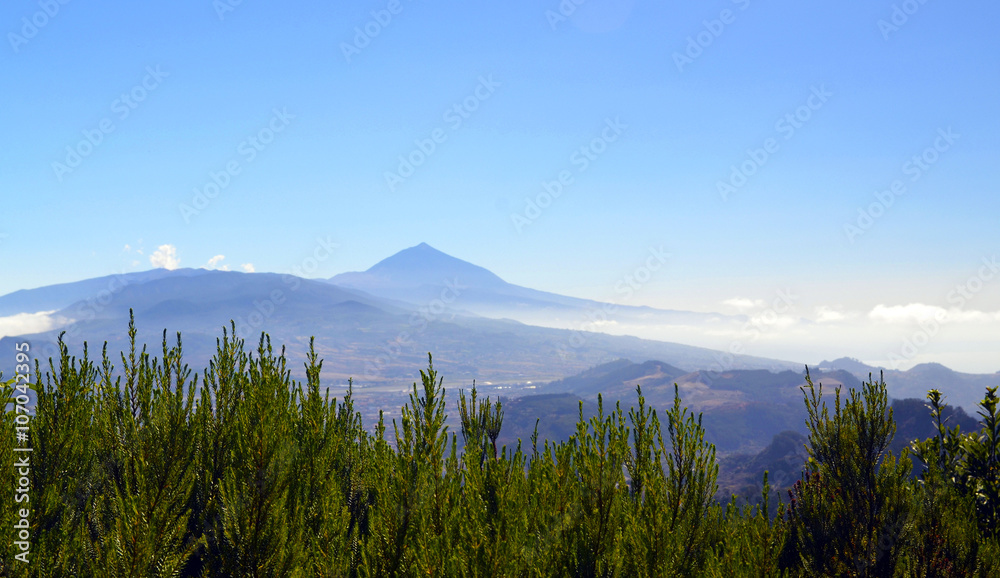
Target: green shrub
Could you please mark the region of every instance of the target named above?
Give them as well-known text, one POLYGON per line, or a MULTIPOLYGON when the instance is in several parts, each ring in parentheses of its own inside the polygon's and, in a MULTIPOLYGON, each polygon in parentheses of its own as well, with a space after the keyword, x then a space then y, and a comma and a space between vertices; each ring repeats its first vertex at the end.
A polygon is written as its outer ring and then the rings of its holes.
MULTIPOLYGON (((931 413, 939 435, 913 445, 924 470, 918 481, 909 478, 910 460, 887 451, 895 429, 883 382, 870 381, 842 402, 839 391, 832 416, 807 373, 805 392, 811 457, 786 506, 779 501, 777 517, 769 515, 771 494, 765 471, 760 504, 716 503, 718 469, 714 445, 707 443, 701 417, 684 407, 677 387, 663 424, 637 387, 637 407, 607 411, 600 396, 596 414, 585 419, 581 402, 575 435, 565 442, 539 444, 537 424, 529 450, 496 446, 505 422, 502 403, 459 392, 459 432, 447 430, 444 382, 429 357, 389 442, 381 413, 374 435, 367 433, 354 406, 353 382, 339 401, 320 390, 322 364, 310 343, 303 382, 293 381, 283 351, 275 352, 266 334, 249 353, 234 331, 224 330, 208 368, 199 376, 184 365, 180 335, 169 347, 164 332, 161 358, 136 348, 134 324, 129 323, 130 349, 114 364, 105 349, 99 363, 71 356, 64 343, 45 373, 35 365, 36 415, 31 419, 31 556, 28 565, 13 560, 13 486, 0 487, 3 543, 0 576, 177 576, 181 577, 312 576, 532 576, 1000 576, 1000 548, 996 537, 999 424, 995 389, 988 390, 980 412, 985 428, 969 435, 944 426, 940 395, 931 391, 931 413)), ((13 435, 0 437, 0 471, 13 479, 13 435)), ((12 408, 0 420, 13 429, 12 408)), ((11 381, 1 391, 10 403, 11 381)))
POLYGON ((891 576, 895 573, 903 548, 910 513, 911 491, 908 481, 911 464, 905 451, 898 459, 887 450, 895 432, 891 409, 887 409, 887 395, 884 381, 867 380, 860 392, 852 388, 843 404, 838 388, 832 417, 822 397, 822 386, 815 388, 807 371, 804 391, 808 420, 810 449, 805 472, 790 492, 789 518, 790 534, 782 556, 782 567, 800 568, 808 575, 855 576, 891 576))

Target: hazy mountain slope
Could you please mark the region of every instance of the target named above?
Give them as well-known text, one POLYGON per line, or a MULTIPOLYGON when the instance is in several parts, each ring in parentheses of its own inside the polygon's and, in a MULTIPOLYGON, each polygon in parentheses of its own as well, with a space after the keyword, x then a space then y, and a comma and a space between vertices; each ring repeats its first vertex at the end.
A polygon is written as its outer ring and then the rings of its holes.
MULTIPOLYGON (((914 398, 892 400, 892 407, 897 428, 896 435, 889 449, 897 453, 909 445, 910 441, 918 439, 926 439, 937 435, 936 425, 932 419, 926 400, 914 398)), ((944 408, 943 414, 946 427, 951 428, 958 425, 962 434, 980 430, 981 424, 977 416, 971 416, 960 407, 949 405, 944 408)), ((919 470, 919 463, 915 460, 914 468, 919 470)))
MULTIPOLYGON (((419 305, 425 305, 446 295, 457 309, 493 318, 506 317, 527 323, 567 328, 584 326, 596 315, 600 315, 607 305, 600 302, 555 294, 510 284, 486 269, 438 251, 424 242, 381 261, 365 271, 338 274, 329 280, 333 284, 419 305)), ((734 316, 619 305, 614 309, 614 319, 620 323, 695 323, 710 320, 742 320, 741 316, 734 316)))
POLYGON ((22 313, 31 313, 66 309, 79 302, 82 308, 90 301, 101 305, 100 301, 111 298, 125 287, 167 277, 204 275, 209 272, 203 269, 179 269, 171 271, 164 269, 155 269, 147 271, 112 275, 79 281, 16 291, 0 297, 0 316, 7 316, 22 313))
MULTIPOLYGON (((134 311, 139 341, 148 344, 152 352, 159 353, 164 328, 172 345, 177 331, 182 331, 187 360, 198 372, 205 367, 215 350, 215 342, 232 320, 236 321, 238 334, 255 346, 261 331, 273 331, 272 339, 275 345, 301 345, 301 335, 308 335, 332 324, 344 331, 395 324, 402 310, 359 293, 335 287, 326 283, 267 273, 250 274, 220 271, 203 271, 196 276, 181 271, 143 282, 127 284, 98 310, 82 307, 80 301, 58 312, 76 321, 66 328, 39 334, 14 338, 4 338, 2 342, 29 340, 35 344, 34 353, 43 358, 55 355, 54 339, 61 331, 66 330, 65 340, 75 355, 86 339, 94 350, 105 341, 113 354, 126 348, 129 308, 134 311), (89 313, 80 319, 76 315, 81 310, 89 313)), ((304 348, 293 353, 300 358, 305 352, 304 348)))
MULTIPOLYGON (((478 379, 499 382, 550 381, 620 357, 658 358, 689 370, 712 363, 717 353, 707 349, 619 336, 573 332, 525 325, 517 322, 456 315, 452 309, 422 309, 327 283, 284 275, 214 271, 179 271, 146 281, 126 284, 98 309, 87 309, 84 318, 75 317, 84 302, 73 303, 59 312, 75 320, 67 329, 66 341, 77 354, 85 338, 94 352, 106 340, 113 355, 125 348, 129 308, 134 309, 140 340, 158 352, 165 327, 171 344, 177 331, 183 332, 187 360, 196 371, 203 369, 214 352, 215 341, 232 319, 236 321, 238 333, 255 346, 261 331, 268 331, 276 348, 286 344, 293 372, 299 375, 310 337, 315 335, 318 353, 325 359, 324 376, 334 382, 353 376, 361 386, 410 379, 426 364, 427 351, 434 352, 443 373, 456 380, 478 379)), ((55 332, 1 340, 5 344, 24 339, 38 342, 34 352, 42 358, 55 355, 55 332)), ((774 360, 740 357, 733 361, 739 367, 786 367, 790 364, 774 360)), ((0 359, 0 368, 9 370, 8 360, 0 359)))
MULTIPOLYGON (((177 331, 183 332, 189 364, 198 371, 207 364, 223 326, 235 319, 239 333, 255 345, 261 331, 269 332, 275 346, 287 345, 293 371, 299 374, 310 336, 316 336, 318 353, 326 360, 324 376, 334 384, 355 376, 360 386, 387 385, 412 378, 426 363, 427 351, 435 353, 441 370, 451 378, 511 384, 555 381, 621 358, 659 360, 657 367, 621 366, 619 375, 607 369, 589 377, 591 385, 551 386, 592 398, 600 390, 624 400, 634 395, 635 383, 641 381, 651 395, 670 403, 675 380, 692 406, 726 405, 728 412, 740 404, 766 404, 773 398, 797 398, 802 364, 747 356, 731 357, 709 349, 627 336, 552 328, 561 324, 573 326, 604 310, 605 304, 514 286, 485 269, 421 244, 384 259, 364 273, 346 273, 331 280, 307 280, 287 275, 197 270, 157 270, 22 291, 0 298, 0 305, 11 314, 55 309, 73 322, 67 328, 67 340, 76 354, 85 338, 95 349, 107 339, 112 354, 124 348, 129 307, 135 310, 140 340, 158 352, 164 327, 171 340, 177 331), (543 319, 542 327, 491 317, 543 319), (731 373, 751 369, 768 371, 731 373)), ((971 410, 987 385, 1000 384, 1000 375, 964 375, 933 363, 900 372, 885 371, 891 397, 922 397, 931 386, 942 390, 951 402, 971 410)), ((707 314, 618 306, 612 317, 624 323, 729 323, 734 321, 707 314)), ((851 359, 823 362, 816 371, 831 385, 857 386, 872 368, 851 359)), ((27 337, 41 344, 35 351, 43 358, 54 354, 55 331, 27 337)), ((10 370, 10 360, 0 358, 0 369, 10 370)), ((8 346, 17 339, 7 337, 1 343, 8 346)), ((756 431, 749 421, 743 430, 756 431)), ((734 425, 744 419, 734 413, 734 425)), ((727 430, 741 435, 735 425, 727 430)))
POLYGON ((638 364, 625 359, 621 359, 592 368, 577 375, 552 382, 546 387, 546 391, 559 392, 571 392, 576 395, 586 397, 595 397, 599 393, 621 394, 623 389, 635 389, 636 384, 643 384, 649 387, 665 383, 670 383, 689 372, 663 362, 653 361, 638 364))
MULTIPOLYGON (((789 489, 800 477, 802 469, 808 456, 807 451, 808 440, 801 432, 788 430, 775 434, 768 445, 757 454, 748 453, 734 454, 720 458, 717 499, 726 502, 732 495, 751 503, 758 503, 761 497, 764 470, 768 471, 768 481, 773 491, 777 491, 782 499, 787 501, 785 490, 789 489)), ((776 496, 772 496, 772 508, 776 509, 777 504, 776 496)))
POLYGON ((454 278, 460 278, 462 284, 486 287, 502 288, 507 285, 503 280, 485 268, 473 264, 450 256, 431 247, 424 242, 416 246, 403 250, 377 263, 364 272, 350 272, 337 275, 329 280, 336 285, 351 287, 367 291, 379 290, 398 291, 400 298, 411 299, 420 299, 409 293, 401 290, 432 286, 440 286, 454 278))
POLYGON ((945 394, 947 403, 961 406, 974 415, 979 401, 983 398, 987 387, 1000 386, 1000 372, 992 374, 970 374, 957 372, 937 363, 918 364, 906 371, 885 372, 887 382, 892 379, 897 381, 897 388, 893 394, 897 397, 910 397, 925 398, 927 390, 934 388, 941 390, 945 394))
POLYGON ((978 403, 984 396, 987 387, 1000 386, 1000 372, 989 374, 971 374, 958 372, 937 363, 929 363, 919 364, 907 370, 896 370, 870 366, 852 358, 841 358, 833 361, 823 361, 818 367, 846 370, 860 379, 867 380, 870 374, 876 380, 882 375, 887 383, 889 394, 895 398, 912 398, 925 399, 927 391, 931 389, 938 389, 945 395, 947 403, 962 407, 971 414, 975 414, 978 403))
MULTIPOLYGON (((535 430, 536 422, 538 429, 538 451, 542 451, 546 440, 553 442, 567 441, 575 432, 580 414, 580 398, 568 393, 555 393, 526 396, 514 399, 501 398, 504 415, 504 420, 498 441, 498 447, 505 445, 509 448, 514 448, 520 439, 522 450, 531 455, 531 437, 535 430)), ((589 400, 583 400, 583 418, 588 420, 597 413, 597 404, 589 400)))
MULTIPOLYGON (((676 383, 683 404, 695 412, 702 412, 707 440, 715 444, 721 454, 759 451, 778 433, 789 429, 805 434, 805 412, 801 387, 805 385, 804 369, 775 371, 756 369, 735 369, 719 372, 701 370, 690 372, 660 361, 633 362, 619 359, 551 383, 541 390, 565 392, 593 402, 600 392, 607 405, 612 406, 619 400, 624 408, 637 404, 636 385, 641 385, 643 394, 650 406, 657 409, 661 418, 673 403, 676 383)), ((820 372, 814 370, 811 374, 815 385, 821 384, 832 403, 834 391, 837 387, 859 388, 861 382, 845 371, 820 372)))

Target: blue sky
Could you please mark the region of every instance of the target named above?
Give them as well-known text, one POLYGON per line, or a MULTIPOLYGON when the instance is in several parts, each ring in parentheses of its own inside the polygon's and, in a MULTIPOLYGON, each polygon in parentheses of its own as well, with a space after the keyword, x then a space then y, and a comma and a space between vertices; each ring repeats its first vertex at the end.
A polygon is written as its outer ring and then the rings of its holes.
MULTIPOLYGON (((364 269, 394 252, 422 242, 490 269, 512 283, 583 297, 612 300, 616 282, 642 264, 651 247, 662 247, 672 257, 628 303, 704 311, 749 312, 787 288, 799 295, 791 316, 820 324, 841 345, 827 357, 849 354, 875 361, 939 308, 955 321, 911 362, 930 356, 971 371, 1000 370, 995 343, 969 348, 999 332, 1000 281, 981 277, 982 260, 998 255, 1000 200, 1000 45, 995 32, 1000 6, 989 2, 891 1, 854 4, 755 0, 673 3, 612 0, 483 3, 368 0, 342 6, 324 2, 199 1, 151 2, 129 7, 106 1, 13 0, 0 7, 4 88, 0 95, 2 194, 0 257, 8 274, 0 278, 0 293, 161 265, 288 272, 305 261, 323 238, 339 246, 309 277, 364 269), (981 288, 958 306, 950 292, 979 276, 981 288), (852 351, 852 343, 875 327, 877 344, 852 351), (400 161, 413 159, 412 175, 400 161)), ((755 352, 789 359, 831 349, 825 340, 806 351, 774 330, 772 347, 760 342, 755 352)))

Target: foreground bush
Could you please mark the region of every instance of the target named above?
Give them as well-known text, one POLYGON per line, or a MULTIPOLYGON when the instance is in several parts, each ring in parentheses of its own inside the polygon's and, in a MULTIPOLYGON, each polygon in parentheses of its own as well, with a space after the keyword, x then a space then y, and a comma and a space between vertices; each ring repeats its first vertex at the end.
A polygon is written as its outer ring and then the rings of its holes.
MULTIPOLYGON (((444 383, 429 358, 398 423, 379 422, 373 435, 365 431, 350 390, 339 400, 320 393, 321 362, 310 347, 304 383, 293 381, 282 351, 276 353, 265 334, 252 352, 225 330, 208 369, 196 375, 183 363, 181 335, 169 346, 165 335, 160 358, 134 347, 135 329, 130 323, 131 349, 112 360, 106 349, 95 362, 86 348, 78 359, 60 342, 60 357, 35 366, 36 414, 30 423, 30 562, 14 560, 14 486, 1 485, 0 576, 205 577, 326 576, 986 576, 997 575, 997 466, 1000 429, 994 389, 983 403, 983 432, 963 435, 940 424, 940 435, 913 448, 925 471, 911 481, 909 457, 886 451, 896 429, 881 380, 837 397, 832 416, 807 375, 811 459, 786 504, 771 517, 766 473, 760 506, 715 502, 717 467, 714 447, 706 443, 700 418, 683 406, 676 387, 673 407, 658 415, 636 387, 638 407, 609 409, 599 397, 599 413, 586 421, 581 410, 576 432, 567 442, 538 444, 537 435, 514 448, 496 446, 504 415, 500 402, 461 392, 458 407, 445 408, 444 383), (448 408, 458 418, 456 433, 444 424, 448 408)), ((15 478, 13 435, 0 435, 0 467, 6 480, 15 478)), ((940 398, 931 397, 931 419, 940 419, 940 398)), ((14 413, 2 414, 4 431, 13 432, 14 413)))
POLYGON ((842 576, 894 576, 899 565, 911 506, 910 488, 907 482, 912 464, 905 452, 897 459, 886 451, 896 431, 891 409, 887 409, 885 382, 866 381, 861 392, 851 390, 843 403, 838 389, 832 417, 822 398, 822 385, 817 392, 807 371, 806 401, 810 446, 805 471, 790 493, 789 533, 781 565, 790 569, 803 567, 819 575, 842 576))

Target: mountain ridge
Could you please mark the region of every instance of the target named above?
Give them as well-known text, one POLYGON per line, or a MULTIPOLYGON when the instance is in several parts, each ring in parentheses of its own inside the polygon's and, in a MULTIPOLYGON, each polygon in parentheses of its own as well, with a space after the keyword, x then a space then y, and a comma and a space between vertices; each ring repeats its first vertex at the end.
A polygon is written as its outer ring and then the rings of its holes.
POLYGON ((534 325, 567 329, 597 326, 596 320, 603 320, 612 309, 615 322, 625 326, 658 323, 667 325, 725 321, 744 323, 747 316, 696 312, 612 303, 562 295, 512 284, 484 268, 446 254, 425 243, 420 243, 380 261, 365 271, 341 273, 326 280, 335 285, 364 291, 380 297, 394 299, 417 305, 426 305, 446 295, 452 300, 454 308, 470 314, 493 318, 508 318, 534 325), (416 268, 420 275, 411 275, 416 268))
MULTIPOLYGON (((660 377, 681 379, 694 392, 714 379, 727 384, 724 370, 756 369, 774 372, 801 371, 805 364, 751 356, 733 356, 723 369, 718 363, 723 352, 667 341, 534 324, 514 316, 493 317, 477 313, 472 297, 484 300, 509 298, 529 309, 533 304, 560 315, 583 315, 604 304, 512 285, 483 267, 458 259, 422 243, 381 260, 364 273, 399 289, 404 300, 333 282, 349 272, 327 279, 309 279, 273 273, 249 273, 200 269, 154 270, 114 275, 20 291, 0 297, 0 310, 15 314, 54 310, 72 322, 66 327, 15 338, 54 342, 61 330, 69 328, 69 341, 78 344, 85 338, 94 344, 108 339, 112 350, 121 345, 130 309, 135 311, 141 336, 157 350, 163 329, 181 330, 194 351, 193 366, 204 364, 220 330, 236 320, 249 338, 268 330, 275 342, 286 343, 300 360, 310 336, 315 336, 337 379, 350 375, 374 379, 374 383, 409 375, 424 364, 426 351, 433 351, 460 379, 482 377, 498 381, 559 380, 617 358, 655 360, 670 367, 660 377), (424 296, 417 298, 413 288, 423 288, 424 296), (448 273, 470 280, 450 279, 448 273)), ((952 402, 972 411, 987 386, 1000 384, 1000 374, 963 374, 933 362, 902 371, 882 369, 894 397, 923 397, 932 386, 943 390, 952 402)), ((813 367, 837 383, 850 383, 847 374, 863 380, 881 370, 845 356, 813 367)), ((704 320, 704 314, 619 306, 616 316, 634 311, 689 315, 704 320)), ((641 376, 622 374, 618 382, 641 376)), ((8 344, 14 335, 2 338, 8 344)))
MULTIPOLYGON (((288 345, 292 368, 299 373, 310 337, 316 336, 317 350, 326 360, 327 376, 340 381, 354 376, 360 384, 376 385, 411 376, 426 363, 426 352, 432 351, 442 370, 459 379, 478 378, 501 382, 547 381, 568 375, 595 364, 623 356, 661 358, 690 369, 711 362, 717 351, 669 342, 531 326, 524 323, 476 317, 444 305, 440 308, 398 303, 354 289, 289 275, 198 270, 162 271, 134 278, 103 294, 86 296, 57 310, 70 324, 48 331, 0 339, 6 348, 14 341, 33 340, 44 346, 36 351, 41 359, 58 354, 54 344, 62 331, 67 331, 66 343, 76 350, 85 340, 94 345, 107 341, 111 352, 127 349, 126 332, 130 311, 134 313, 140 341, 159 351, 164 328, 172 336, 179 330, 184 336, 186 358, 196 371, 206 367, 222 329, 235 322, 240 335, 254 345, 261 332, 266 331, 274 343, 288 345), (94 307, 87 305, 100 295, 107 297, 94 307)), ((785 368, 793 363, 740 355, 733 360, 735 366, 785 368)), ((108 278, 95 285, 105 291, 108 278)), ((85 283, 75 289, 96 287, 85 283)), ((0 368, 10 370, 1 358, 0 368)))

